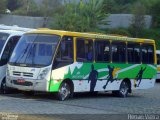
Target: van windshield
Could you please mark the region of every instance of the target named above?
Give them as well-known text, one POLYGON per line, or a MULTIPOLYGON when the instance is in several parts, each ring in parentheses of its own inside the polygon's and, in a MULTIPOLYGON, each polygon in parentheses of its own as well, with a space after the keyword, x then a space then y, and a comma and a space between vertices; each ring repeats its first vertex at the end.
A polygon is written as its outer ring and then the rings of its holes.
POLYGON ((53 57, 53 55, 57 46, 58 42, 60 38, 60 36, 55 35, 37 34, 26 34, 25 36, 24 34, 18 43, 10 59, 9 64, 11 64, 23 66, 39 67, 46 66, 50 65, 53 57))
POLYGON ((9 36, 9 34, 5 33, 0 33, 0 54, 5 43, 9 36))

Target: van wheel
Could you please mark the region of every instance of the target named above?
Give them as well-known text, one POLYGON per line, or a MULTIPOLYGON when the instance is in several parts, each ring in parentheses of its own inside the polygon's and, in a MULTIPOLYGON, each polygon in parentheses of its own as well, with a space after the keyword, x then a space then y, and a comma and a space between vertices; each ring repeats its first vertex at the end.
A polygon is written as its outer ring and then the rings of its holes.
POLYGON ((61 84, 58 92, 57 95, 58 100, 63 101, 69 98, 72 94, 70 85, 66 82, 62 82, 62 84, 61 84))
POLYGON ((118 90, 119 97, 123 97, 124 98, 128 96, 129 88, 129 86, 127 82, 123 81, 121 82, 123 83, 121 83, 119 91, 118 90))
POLYGON ((3 94, 7 94, 7 92, 6 81, 4 79, 1 84, 0 93, 3 94))

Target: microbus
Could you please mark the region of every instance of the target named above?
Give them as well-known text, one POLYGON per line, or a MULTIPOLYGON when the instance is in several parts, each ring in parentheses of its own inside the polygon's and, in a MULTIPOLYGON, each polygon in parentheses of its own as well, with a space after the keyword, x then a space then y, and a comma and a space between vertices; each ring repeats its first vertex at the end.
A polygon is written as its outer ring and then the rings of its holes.
POLYGON ((27 28, 23 28, 16 26, 12 26, 0 25, 0 93, 6 93, 6 70, 7 64, 12 53, 18 41, 22 35, 22 34, 26 33, 23 31, 29 31, 29 29, 27 28))
POLYGON ((111 91, 115 94, 121 97, 125 97, 134 90, 139 89, 146 89, 154 87, 156 76, 157 69, 156 65, 157 60, 156 53, 155 41, 153 40, 137 38, 133 38, 118 36, 100 34, 90 33, 86 33, 63 31, 57 30, 43 29, 39 29, 24 34, 21 38, 13 52, 8 64, 6 81, 7 79, 7 86, 13 88, 26 92, 30 92, 37 91, 43 92, 56 93, 59 100, 64 100, 72 96, 76 92, 90 92, 107 91, 111 91))

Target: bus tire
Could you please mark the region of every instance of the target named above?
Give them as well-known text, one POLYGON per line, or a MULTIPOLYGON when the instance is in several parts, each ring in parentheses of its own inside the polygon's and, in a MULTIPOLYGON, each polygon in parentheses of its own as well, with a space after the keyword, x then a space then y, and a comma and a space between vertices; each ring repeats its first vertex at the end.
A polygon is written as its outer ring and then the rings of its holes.
POLYGON ((5 77, 2 81, 0 89, 0 93, 3 94, 7 94, 8 92, 6 85, 6 82, 5 77))
POLYGON ((35 92, 33 91, 24 91, 22 92, 24 96, 34 96, 35 94, 35 92))
POLYGON ((72 93, 70 84, 68 82, 64 81, 65 82, 61 82, 63 83, 61 84, 58 92, 57 95, 58 100, 63 101, 67 99, 71 96, 72 96, 72 93))
POLYGON ((119 91, 112 91, 112 95, 114 96, 118 96, 119 95, 119 91))
POLYGON ((118 92, 119 97, 120 97, 124 98, 128 96, 129 90, 129 86, 127 82, 126 81, 122 81, 118 92))

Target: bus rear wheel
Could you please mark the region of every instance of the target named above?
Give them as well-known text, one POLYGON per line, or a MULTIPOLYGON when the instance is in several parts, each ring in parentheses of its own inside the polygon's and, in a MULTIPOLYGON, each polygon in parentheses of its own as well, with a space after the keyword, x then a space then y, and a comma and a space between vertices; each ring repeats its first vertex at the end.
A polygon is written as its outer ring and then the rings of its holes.
POLYGON ((62 84, 61 84, 58 92, 57 95, 58 100, 63 101, 69 98, 72 94, 70 85, 66 82, 62 82, 62 84))
POLYGON ((124 98, 128 96, 129 90, 129 86, 127 82, 123 81, 122 80, 122 84, 121 82, 120 88, 118 92, 119 97, 123 97, 124 98))

